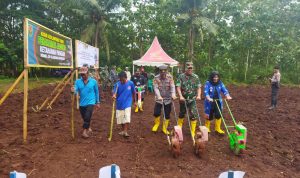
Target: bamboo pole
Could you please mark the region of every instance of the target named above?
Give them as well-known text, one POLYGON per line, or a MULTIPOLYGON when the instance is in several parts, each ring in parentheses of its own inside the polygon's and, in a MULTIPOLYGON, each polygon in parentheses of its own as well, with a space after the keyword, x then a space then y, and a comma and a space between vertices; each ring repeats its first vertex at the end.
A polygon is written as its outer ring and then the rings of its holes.
MULTIPOLYGON (((74 109, 75 95, 76 94, 72 93, 71 98, 71 130, 72 138, 75 139, 75 135, 74 122, 74 109)), ((74 75, 72 75, 71 78, 71 82, 73 85, 74 79, 74 75)))
POLYGON ((0 102, 0 107, 2 104, 11 93, 15 87, 20 81, 23 77, 24 75, 24 70, 15 81, 12 85, 7 91, 1 99, 0 102))
MULTIPOLYGON (((79 109, 79 94, 77 94, 76 97, 76 107, 78 111, 79 109)), ((78 70, 76 70, 76 81, 78 78, 78 70)))
POLYGON ((57 98, 61 93, 65 87, 70 81, 73 76, 74 78, 74 71, 72 71, 71 78, 70 76, 64 84, 63 87, 59 89, 58 93, 56 95, 51 101, 48 105, 47 108, 47 109, 51 108, 52 104, 54 103, 57 98))
POLYGON ((26 67, 24 70, 24 96, 23 113, 23 140, 25 144, 27 140, 27 116, 28 100, 28 70, 26 67))
POLYGON ((67 74, 67 76, 66 74, 60 83, 59 81, 59 83, 51 93, 50 96, 47 97, 40 107, 37 107, 37 112, 39 112, 45 105, 49 100, 52 95, 60 88, 58 87, 62 87, 61 86, 70 75, 71 73, 71 72, 70 70, 67 74))

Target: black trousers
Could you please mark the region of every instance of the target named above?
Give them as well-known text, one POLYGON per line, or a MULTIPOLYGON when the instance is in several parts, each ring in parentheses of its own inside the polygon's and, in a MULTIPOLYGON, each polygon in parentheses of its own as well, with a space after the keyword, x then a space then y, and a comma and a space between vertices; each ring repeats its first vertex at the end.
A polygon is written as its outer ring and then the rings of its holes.
MULTIPOLYGON (((162 105, 162 104, 156 102, 155 104, 154 111, 154 117, 157 117, 161 115, 162 105)), ((165 117, 166 119, 170 119, 171 108, 171 104, 173 103, 171 103, 166 105, 164 104, 165 117)))
POLYGON ((79 107, 80 111, 83 121, 84 121, 83 126, 84 129, 88 129, 90 127, 90 123, 91 119, 93 113, 94 105, 89 105, 85 106, 81 106, 79 107))
POLYGON ((278 96, 279 87, 274 84, 272 84, 272 88, 271 99, 271 106, 277 107, 275 106, 277 106, 277 102, 278 96))
POLYGON ((211 108, 209 116, 209 120, 213 120, 214 118, 219 119, 221 118, 221 114, 219 110, 220 109, 222 113, 220 101, 219 102, 218 100, 216 105, 216 102, 214 102, 211 104, 211 108), (218 104, 219 108, 218 110, 217 104, 218 104))

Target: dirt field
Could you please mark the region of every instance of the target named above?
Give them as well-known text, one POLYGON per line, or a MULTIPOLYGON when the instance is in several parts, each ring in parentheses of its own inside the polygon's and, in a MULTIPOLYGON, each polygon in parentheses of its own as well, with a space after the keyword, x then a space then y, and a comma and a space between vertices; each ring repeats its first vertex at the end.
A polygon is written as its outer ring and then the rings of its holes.
MULTIPOLYGON (((111 115, 111 101, 107 100, 102 103, 100 111, 94 113, 92 127, 94 131, 92 138, 84 139, 80 137, 82 121, 78 111, 75 112, 75 120, 76 137, 73 141, 71 137, 70 126, 71 98, 67 89, 53 106, 53 110, 43 111, 39 113, 32 112, 31 107, 41 103, 54 87, 49 86, 30 91, 28 123, 28 144, 22 144, 22 121, 23 93, 18 93, 10 96, 0 108, 0 177, 8 177, 9 172, 15 170, 27 173, 28 177, 47 178, 61 178, 65 177, 80 178, 97 178, 101 167, 114 163, 120 166, 122 178, 147 177, 162 178, 189 177, 199 177, 216 178, 221 172, 229 170, 239 170, 247 172, 245 177, 273 178, 280 177, 300 177, 300 88, 280 88, 279 107, 274 111, 266 110, 270 103, 270 88, 258 86, 244 87, 229 86, 229 91, 234 99, 229 103, 236 119, 243 122, 248 130, 247 151, 241 156, 235 156, 229 149, 227 136, 221 136, 211 133, 209 137, 206 155, 201 159, 195 156, 193 152, 192 141, 190 137, 187 122, 183 126, 184 135, 183 152, 179 158, 174 159, 168 150, 166 136, 160 132, 156 134, 151 132, 153 121, 152 113, 154 104, 153 95, 147 95, 143 113, 132 113, 132 122, 129 134, 131 135, 130 139, 125 139, 118 135, 119 128, 115 125, 112 140, 109 144, 107 139, 111 115)), ((203 101, 200 101, 199 106, 203 114, 203 101)), ((175 124, 174 116, 172 117, 171 125, 175 124)), ((177 111, 179 107, 176 101, 177 111)), ((229 115, 225 114, 227 120, 229 115)))

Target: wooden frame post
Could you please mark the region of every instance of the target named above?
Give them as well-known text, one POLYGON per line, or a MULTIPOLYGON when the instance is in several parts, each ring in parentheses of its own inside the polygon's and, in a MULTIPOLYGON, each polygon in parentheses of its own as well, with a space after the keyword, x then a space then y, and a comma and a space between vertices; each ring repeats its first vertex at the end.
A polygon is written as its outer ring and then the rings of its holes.
POLYGON ((25 144, 27 141, 27 121, 28 123, 27 116, 28 100, 28 70, 26 67, 24 70, 24 96, 23 113, 23 140, 25 144))
POLYGON ((51 96, 52 97, 59 88, 63 85, 66 80, 69 76, 70 76, 71 72, 70 70, 64 77, 60 83, 59 81, 59 83, 51 93, 50 96, 49 95, 41 105, 39 108, 38 105, 36 109, 37 110, 33 109, 35 112, 39 112, 44 107, 49 100, 51 96))
MULTIPOLYGON (((73 93, 71 93, 71 134, 73 139, 75 139, 75 135, 74 120, 74 110, 75 94, 73 93)), ((71 82, 73 85, 74 79, 74 72, 71 76, 71 82)))
POLYGON ((47 108, 47 109, 51 109, 52 104, 56 101, 57 98, 62 92, 68 83, 70 83, 71 78, 74 77, 74 72, 76 71, 72 71, 71 75, 67 80, 62 87, 62 88, 59 89, 58 92, 48 105, 47 108))
POLYGON ((11 93, 16 86, 20 81, 22 78, 23 80, 24 72, 25 71, 23 71, 11 86, 1 99, 0 102, 0 107, 2 104, 11 93))

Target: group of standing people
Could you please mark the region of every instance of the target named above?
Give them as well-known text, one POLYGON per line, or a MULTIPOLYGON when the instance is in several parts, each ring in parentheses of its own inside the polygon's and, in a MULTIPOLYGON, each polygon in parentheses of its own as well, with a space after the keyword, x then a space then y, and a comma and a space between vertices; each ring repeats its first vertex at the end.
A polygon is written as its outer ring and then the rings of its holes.
MULTIPOLYGON (((155 95, 154 115, 154 125, 151 130, 156 133, 161 123, 161 113, 163 112, 164 119, 162 126, 162 133, 169 134, 168 128, 173 101, 177 99, 176 90, 179 98, 179 105, 180 109, 177 124, 182 128, 186 114, 190 119, 191 133, 194 138, 199 115, 196 100, 201 101, 201 83, 198 76, 193 71, 194 67, 192 62, 186 62, 184 72, 178 75, 175 82, 172 76, 168 71, 168 66, 164 65, 159 67, 159 74, 155 76, 153 83, 155 95)), ((134 112, 143 111, 143 104, 147 80, 144 69, 137 69, 135 73, 131 76, 128 68, 117 74, 114 66, 110 74, 115 82, 114 84, 112 98, 117 102, 116 112, 117 124, 122 125, 122 131, 118 134, 129 138, 128 129, 131 119, 131 112, 132 102, 135 106, 134 112), (138 99, 142 100, 140 104, 137 103, 138 99)), ((221 114, 223 106, 222 99, 222 92, 227 100, 232 99, 227 89, 221 80, 220 75, 217 71, 212 71, 204 85, 204 101, 205 125, 210 133, 210 127, 211 123, 215 118, 215 131, 220 134, 225 134, 221 127, 221 114)), ((79 71, 81 78, 75 81, 75 85, 70 90, 76 94, 79 93, 80 99, 80 112, 84 122, 82 136, 87 138, 92 131, 90 124, 93 111, 95 105, 99 108, 100 101, 98 85, 96 80, 88 75, 88 67, 82 66, 79 71)), ((274 75, 270 80, 272 84, 272 105, 269 109, 274 109, 277 104, 277 99, 280 77, 279 68, 274 68, 274 75)))
MULTIPOLYGON (((186 117, 186 113, 190 119, 191 131, 193 137, 195 136, 195 132, 197 124, 198 114, 196 101, 201 99, 201 83, 198 76, 193 71, 194 67, 192 62, 187 62, 185 65, 185 71, 178 76, 175 83, 172 76, 167 73, 167 66, 163 66, 159 67, 160 71, 159 75, 156 76, 154 80, 154 85, 155 97, 156 103, 154 109, 154 125, 151 130, 155 133, 158 129, 160 122, 161 109, 163 106, 164 116, 164 121, 162 126, 162 130, 164 134, 169 134, 167 129, 169 124, 170 114, 172 107, 172 103, 176 98, 176 90, 179 97, 179 104, 180 108, 178 122, 177 124, 181 127, 183 126, 185 115, 186 117)), ((215 127, 215 131, 220 134, 224 134, 224 132, 221 128, 221 117, 220 112, 222 109, 222 101, 221 92, 225 95, 226 99, 231 99, 228 91, 225 86, 220 79, 220 76, 218 72, 214 71, 206 82, 204 88, 204 97, 205 95, 204 107, 206 120, 205 125, 210 133, 210 122, 216 117, 215 127), (219 105, 220 110, 218 110, 216 105, 219 105)))

